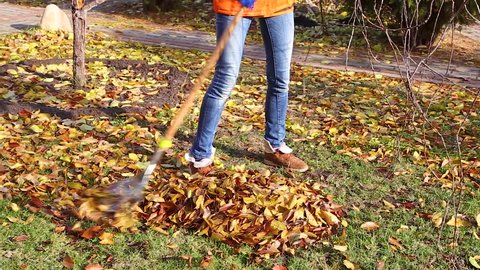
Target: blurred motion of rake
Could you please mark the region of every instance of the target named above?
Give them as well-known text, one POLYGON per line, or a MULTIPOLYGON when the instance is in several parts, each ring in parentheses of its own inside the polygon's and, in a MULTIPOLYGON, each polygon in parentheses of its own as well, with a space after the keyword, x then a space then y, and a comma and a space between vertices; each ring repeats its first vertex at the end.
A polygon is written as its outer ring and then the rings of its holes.
MULTIPOLYGON (((212 54, 208 59, 205 66, 194 84, 192 89, 176 115, 174 117, 164 137, 160 140, 158 148, 152 157, 148 166, 144 171, 132 177, 118 181, 107 187, 102 190, 90 190, 87 195, 89 197, 80 207, 80 216, 89 218, 95 220, 108 217, 113 217, 117 218, 124 215, 135 207, 137 203, 143 200, 144 196, 144 190, 148 183, 151 175, 162 158, 166 150, 172 146, 172 139, 192 106, 205 80, 211 71, 215 66, 222 53, 224 48, 236 26, 242 17, 245 8, 243 6, 236 14, 233 20, 230 24, 217 43, 216 47, 212 54)), ((124 220, 118 227, 130 227, 131 223, 126 224, 124 220)))

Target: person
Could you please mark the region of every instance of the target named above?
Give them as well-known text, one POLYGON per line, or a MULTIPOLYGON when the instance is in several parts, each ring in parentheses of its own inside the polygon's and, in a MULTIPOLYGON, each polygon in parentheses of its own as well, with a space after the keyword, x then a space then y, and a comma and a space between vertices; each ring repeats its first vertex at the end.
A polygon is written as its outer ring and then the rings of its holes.
POLYGON ((308 165, 299 158, 294 155, 292 149, 284 142, 286 135, 286 120, 290 74, 290 68, 294 37, 294 0, 213 0, 213 5, 216 16, 216 36, 218 41, 242 5, 246 7, 243 17, 234 30, 221 56, 216 65, 213 78, 202 101, 197 132, 191 148, 185 155, 192 173, 208 174, 213 168, 213 162, 215 151, 213 144, 215 134, 225 103, 236 83, 240 68, 246 35, 253 19, 258 18, 266 54, 267 91, 265 109, 264 162, 270 166, 284 167, 293 171, 302 172, 308 170, 308 165))

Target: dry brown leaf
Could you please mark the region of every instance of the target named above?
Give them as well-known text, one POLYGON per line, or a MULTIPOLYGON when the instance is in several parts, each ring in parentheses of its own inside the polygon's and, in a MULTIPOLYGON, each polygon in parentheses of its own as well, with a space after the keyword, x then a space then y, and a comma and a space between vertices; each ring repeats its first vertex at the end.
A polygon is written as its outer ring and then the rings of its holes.
POLYGON ((380 226, 376 223, 371 221, 369 221, 364 223, 360 226, 363 230, 364 229, 368 231, 373 231, 377 230, 380 226))
POLYGON ((179 256, 179 258, 187 261, 190 268, 191 266, 192 268, 192 262, 193 258, 192 256, 182 255, 183 256, 179 256))
POLYGON ((63 259, 63 265, 68 269, 72 269, 74 266, 74 262, 72 258, 68 255, 66 255, 63 259))
POLYGON ((400 241, 393 237, 389 237, 388 242, 396 251, 398 249, 403 250, 404 248, 400 242, 400 241))
POLYGON ((12 241, 19 242, 26 241, 29 237, 26 235, 19 235, 17 236, 16 236, 12 238, 14 240, 12 241))
POLYGON ((81 235, 82 238, 89 240, 95 238, 102 230, 101 226, 92 226, 84 231, 81 235))
POLYGON ((210 255, 208 255, 203 257, 201 262, 200 263, 200 267, 204 269, 208 267, 212 262, 213 261, 213 257, 210 255))
POLYGON ((54 228, 54 232, 57 233, 61 233, 65 231, 66 227, 67 226, 57 226, 54 228))
POLYGON ((103 270, 104 268, 98 263, 91 263, 85 267, 85 270, 103 270))

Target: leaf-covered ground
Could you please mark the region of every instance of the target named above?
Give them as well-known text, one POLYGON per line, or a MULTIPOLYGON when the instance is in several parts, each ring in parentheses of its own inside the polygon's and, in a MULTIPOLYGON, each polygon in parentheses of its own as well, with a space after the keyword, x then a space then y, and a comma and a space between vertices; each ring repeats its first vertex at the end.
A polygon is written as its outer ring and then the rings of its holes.
MULTIPOLYGON (((176 265, 187 268, 193 258, 194 265, 219 268, 242 267, 260 267, 249 263, 254 254, 282 256, 267 261, 263 267, 272 267, 274 263, 284 264, 293 269, 351 267, 397 269, 411 268, 417 265, 438 269, 454 264, 461 266, 473 265, 468 260, 480 254, 476 216, 480 211, 478 204, 478 123, 475 90, 429 84, 418 84, 416 90, 419 106, 426 108, 430 125, 412 106, 401 83, 394 79, 293 66, 288 140, 313 168, 304 175, 294 175, 283 170, 275 171, 261 164, 261 139, 266 78, 263 74, 263 63, 245 59, 239 83, 226 107, 217 137, 218 157, 216 164, 219 171, 213 178, 201 179, 189 177, 181 156, 187 149, 195 129, 198 106, 178 134, 173 151, 169 153, 148 191, 146 201, 138 208, 140 221, 151 226, 147 236, 131 236, 70 219, 71 214, 60 212, 60 208, 75 208, 86 190, 127 177, 144 168, 158 140, 195 75, 202 67, 207 54, 118 42, 100 34, 88 35, 89 81, 85 90, 71 91, 70 78, 71 35, 34 31, 0 37, 0 91, 2 115, 0 119, 0 195, 10 200, 2 204, 5 213, 0 218, 8 242, 2 251, 4 258, 14 258, 12 263, 18 266, 24 255, 13 252, 19 244, 26 242, 21 250, 52 248, 55 243, 29 237, 36 230, 47 236, 54 233, 56 239, 68 234, 86 250, 99 241, 125 252, 101 249, 97 259, 68 250, 72 255, 51 254, 61 261, 58 268, 73 261, 82 267, 93 261, 118 270, 128 260, 127 249, 138 247, 129 240, 115 245, 113 238, 141 238, 142 250, 150 251, 156 244, 152 230, 161 235, 181 234, 180 245, 166 238, 159 240, 166 248, 176 265), (179 229, 178 223, 236 246, 239 256, 223 246, 220 253, 210 254, 217 244, 179 229), (342 218, 343 230, 323 244, 306 250, 291 250, 311 243, 330 233, 331 226, 339 223, 342 218), (460 216, 452 221, 451 189, 463 187, 460 216), (454 143, 461 124, 462 161, 455 157, 454 143), (56 225, 48 229, 35 227, 28 231, 33 218, 56 225), (208 261, 209 256, 219 259, 226 256, 231 264, 225 267, 208 261), (207 242, 202 254, 192 251, 196 241, 207 242), (17 212, 23 208, 46 213, 32 215, 17 212), (454 227, 462 234, 456 243, 452 237, 454 227), (241 243, 257 245, 245 251, 241 243)), ((145 261, 150 255, 137 254, 134 261, 147 268, 150 264, 145 261)))

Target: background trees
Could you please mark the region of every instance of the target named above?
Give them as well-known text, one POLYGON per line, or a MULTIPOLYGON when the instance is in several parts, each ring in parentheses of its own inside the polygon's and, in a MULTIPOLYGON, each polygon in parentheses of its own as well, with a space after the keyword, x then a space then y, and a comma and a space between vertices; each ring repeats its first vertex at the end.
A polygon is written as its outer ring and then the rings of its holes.
POLYGON ((407 37, 409 42, 404 45, 414 48, 420 45, 430 45, 438 36, 445 27, 451 23, 460 24, 467 24, 476 20, 475 16, 479 14, 479 7, 476 0, 455 0, 451 1, 441 0, 429 0, 425 1, 407 0, 389 0, 385 1, 381 0, 346 0, 345 5, 348 11, 352 14, 360 14, 366 18, 367 26, 371 26, 383 30, 390 27, 399 37, 407 37))

